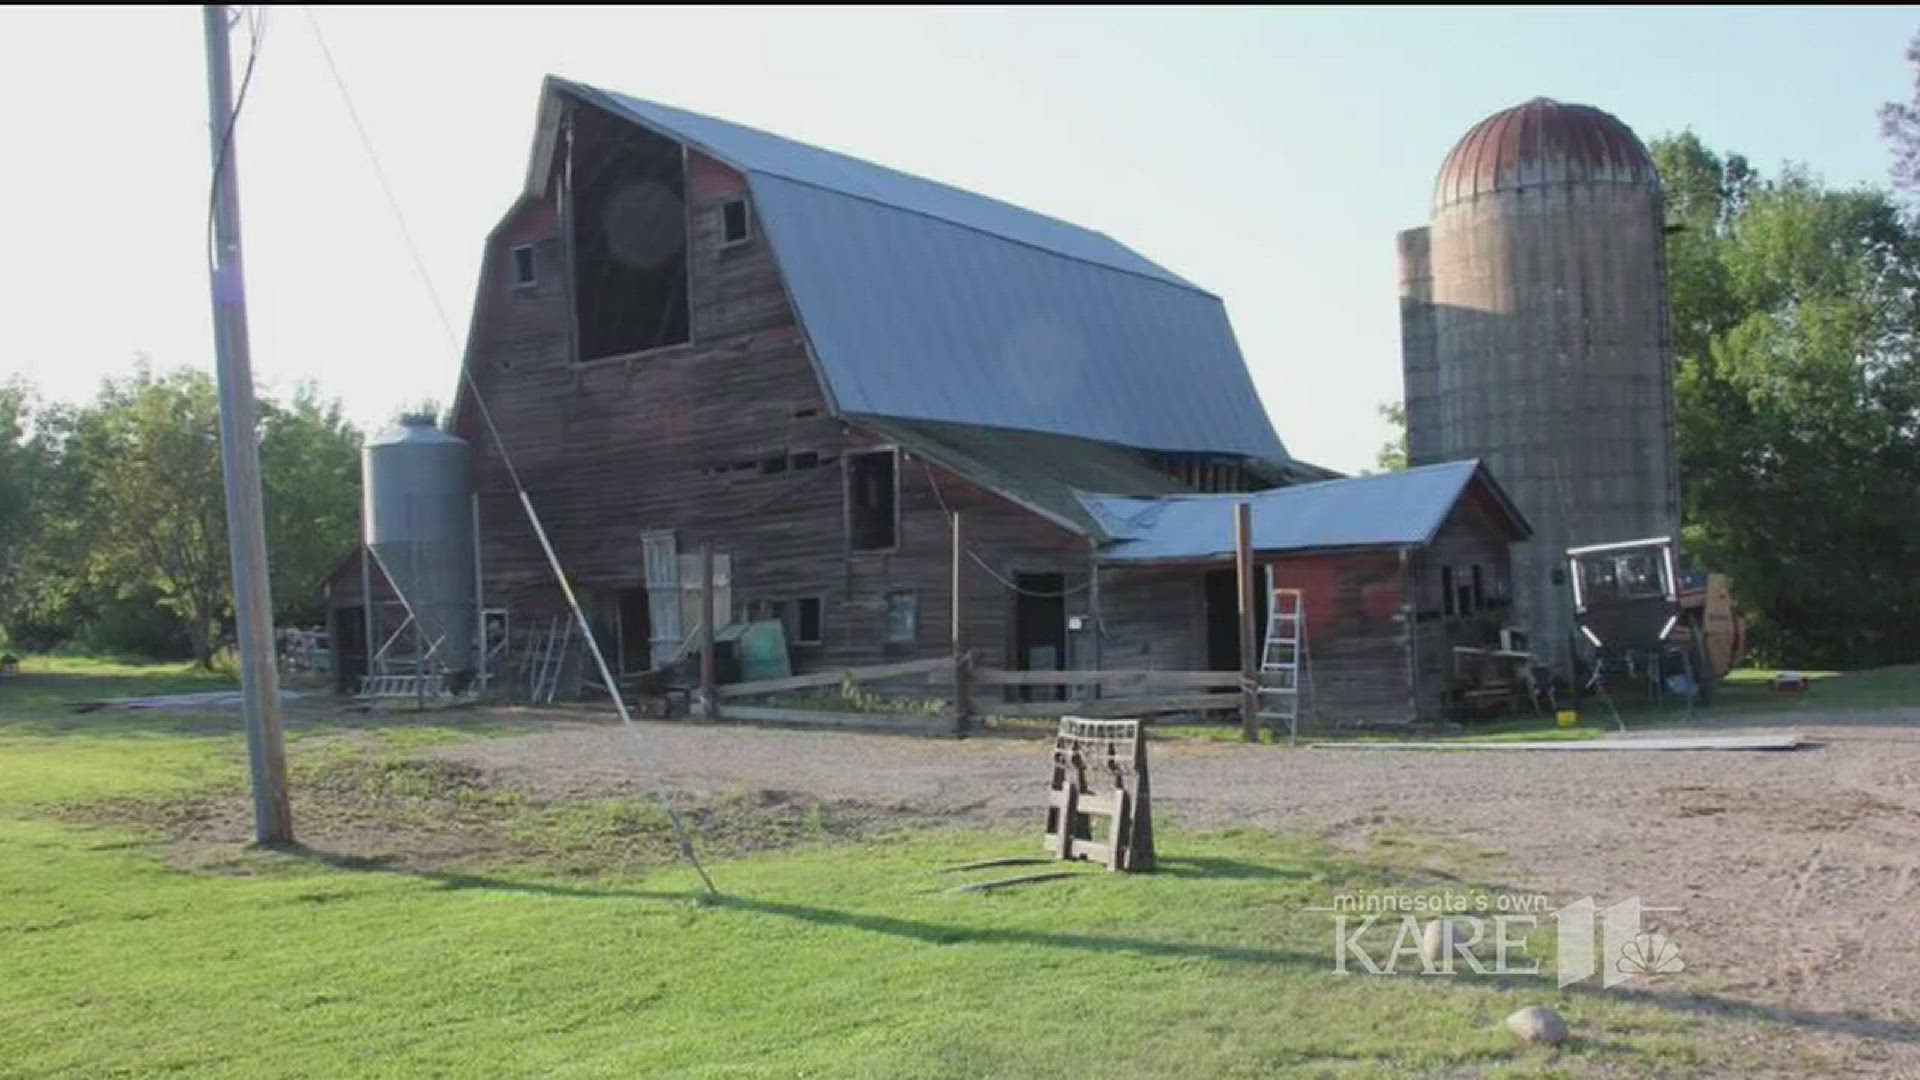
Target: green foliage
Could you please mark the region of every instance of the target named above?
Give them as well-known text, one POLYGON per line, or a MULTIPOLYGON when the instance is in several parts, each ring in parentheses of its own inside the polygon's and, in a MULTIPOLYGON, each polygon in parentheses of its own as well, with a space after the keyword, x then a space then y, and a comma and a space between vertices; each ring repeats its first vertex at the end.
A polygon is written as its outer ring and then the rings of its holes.
POLYGON ((1913 330, 1920 322, 1920 238, 1886 191, 1833 191, 1805 171, 1791 166, 1771 181, 1757 176, 1738 155, 1717 156, 1690 133, 1657 141, 1652 147, 1671 201, 1669 261, 1677 361, 1678 434, 1690 552, 1731 576, 1738 599, 1754 623, 1756 656, 1794 664, 1860 667, 1920 659, 1920 642, 1909 633, 1920 604, 1920 503, 1920 356, 1913 330))
POLYGON ((396 425, 429 425, 446 426, 450 420, 449 411, 438 402, 430 398, 398 408, 393 415, 392 423, 396 425))
POLYGON ((337 401, 323 403, 312 386, 302 384, 285 405, 262 402, 262 475, 276 619, 291 626, 323 624, 325 616, 320 588, 322 578, 357 541, 360 494, 360 432, 344 419, 337 401))
POLYGON ((1392 428, 1396 433, 1393 439, 1381 445, 1376 455, 1375 470, 1379 472, 1392 472, 1405 470, 1409 466, 1407 436, 1407 423, 1404 403, 1396 401, 1377 405, 1377 412, 1392 428))
MULTIPOLYGON (((77 646, 157 657, 192 655, 208 666, 231 637, 231 597, 217 392, 209 375, 189 369, 158 375, 142 362, 129 377, 107 380, 93 400, 82 405, 44 407, 33 413, 30 436, 21 423, 26 395, 16 387, 0 393, 0 616, 10 638, 32 649, 77 646), (15 476, 30 477, 23 494, 15 476)), ((302 623, 318 621, 318 580, 352 543, 357 531, 360 433, 306 385, 283 405, 265 397, 258 402, 262 481, 277 619, 302 623)))

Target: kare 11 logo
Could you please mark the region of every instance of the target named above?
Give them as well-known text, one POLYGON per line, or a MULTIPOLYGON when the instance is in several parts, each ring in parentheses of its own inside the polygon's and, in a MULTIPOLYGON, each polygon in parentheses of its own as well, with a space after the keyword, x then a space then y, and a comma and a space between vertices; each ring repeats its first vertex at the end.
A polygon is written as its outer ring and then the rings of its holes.
POLYGON ((1333 914, 1335 925, 1335 973, 1451 975, 1463 972, 1479 975, 1541 975, 1541 959, 1527 952, 1535 931, 1545 919, 1554 923, 1557 986, 1561 988, 1599 978, 1601 987, 1609 989, 1639 977, 1676 974, 1686 969, 1677 944, 1663 934, 1645 929, 1642 915, 1679 909, 1647 906, 1637 896, 1603 908, 1590 896, 1554 909, 1544 895, 1394 894, 1337 895, 1332 906, 1308 909, 1333 914))

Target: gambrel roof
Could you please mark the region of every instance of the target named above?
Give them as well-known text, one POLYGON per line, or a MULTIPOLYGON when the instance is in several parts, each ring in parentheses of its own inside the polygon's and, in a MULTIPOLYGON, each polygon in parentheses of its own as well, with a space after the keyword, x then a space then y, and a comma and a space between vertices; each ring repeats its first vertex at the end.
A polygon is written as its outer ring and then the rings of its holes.
POLYGON ((1282 464, 1288 457, 1258 398, 1221 300, 1102 234, 948 186, 732 123, 549 76, 543 89, 540 128, 527 180, 528 194, 543 194, 565 96, 603 109, 706 154, 746 175, 762 231, 768 237, 832 403, 841 415, 979 425, 1049 433, 1154 450, 1239 454, 1282 464))

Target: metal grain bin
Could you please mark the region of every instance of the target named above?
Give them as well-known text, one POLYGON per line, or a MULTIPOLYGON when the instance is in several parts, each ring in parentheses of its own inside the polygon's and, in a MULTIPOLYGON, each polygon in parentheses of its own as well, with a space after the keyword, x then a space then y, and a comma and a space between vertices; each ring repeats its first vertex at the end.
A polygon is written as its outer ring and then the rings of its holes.
POLYGON ((363 451, 364 540, 414 612, 433 653, 430 670, 471 671, 475 613, 469 445, 426 422, 407 422, 370 440, 363 451))

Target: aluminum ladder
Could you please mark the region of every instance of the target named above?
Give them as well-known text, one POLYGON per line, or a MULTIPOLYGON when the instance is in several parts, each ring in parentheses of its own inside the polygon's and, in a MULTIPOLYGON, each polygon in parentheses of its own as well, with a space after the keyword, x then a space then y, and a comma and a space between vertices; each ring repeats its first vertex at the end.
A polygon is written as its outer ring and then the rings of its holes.
POLYGON ((1269 612, 1260 668, 1262 709, 1259 716, 1274 726, 1284 721, 1291 739, 1297 739, 1303 692, 1310 685, 1304 594, 1298 588, 1272 588, 1269 569, 1269 612))
POLYGON ((534 643, 530 676, 529 700, 534 703, 550 703, 554 701, 568 650, 571 645, 573 623, 571 619, 554 618, 543 638, 534 643))

